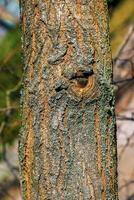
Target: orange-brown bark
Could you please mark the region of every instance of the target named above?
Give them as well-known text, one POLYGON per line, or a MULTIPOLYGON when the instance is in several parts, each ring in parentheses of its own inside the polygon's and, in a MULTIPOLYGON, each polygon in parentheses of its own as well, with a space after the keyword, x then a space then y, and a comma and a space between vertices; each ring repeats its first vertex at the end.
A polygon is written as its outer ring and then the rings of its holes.
POLYGON ((22 178, 23 200, 33 200, 37 199, 41 200, 54 199, 69 200, 71 199, 114 200, 118 199, 117 194, 116 159, 116 143, 115 124, 113 108, 114 104, 113 89, 110 83, 111 79, 111 55, 109 45, 107 14, 107 10, 106 5, 103 0, 95 0, 73 1, 67 0, 59 1, 48 1, 22 0, 21 4, 22 8, 23 39, 24 53, 24 71, 23 106, 23 123, 20 141, 20 159, 22 178))

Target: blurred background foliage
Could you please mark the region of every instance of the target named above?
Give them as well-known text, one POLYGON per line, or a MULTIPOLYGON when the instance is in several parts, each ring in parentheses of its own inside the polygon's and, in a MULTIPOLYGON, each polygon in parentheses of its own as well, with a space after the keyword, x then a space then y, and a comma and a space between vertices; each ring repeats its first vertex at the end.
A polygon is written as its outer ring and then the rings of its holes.
MULTIPOLYGON (((0 158, 2 162, 3 156, 3 150, 2 146, 3 144, 7 146, 11 145, 17 140, 20 126, 20 108, 19 110, 20 93, 22 74, 21 51, 21 30, 19 24, 19 9, 17 0, 11 0, 3 1, 5 0, 0 0, 0 158)), ((121 44, 130 26, 134 24, 134 0, 108 0, 109 11, 110 19, 110 34, 111 42, 113 57, 115 57, 119 47, 121 44)))
POLYGON ((18 134, 19 116, 18 112, 19 98, 19 94, 20 86, 19 82, 21 81, 22 72, 21 61, 21 47, 20 30, 17 26, 15 29, 9 31, 6 35, 0 42, 0 121, 1 123, 4 119, 6 123, 6 125, 3 132, 7 134, 2 135, 2 140, 3 140, 7 143, 11 143, 15 139, 18 134), (2 114, 5 113, 5 115, 2 114))
POLYGON ((111 43, 113 55, 115 55, 117 50, 117 49, 122 42, 124 38, 124 37, 128 31, 129 27, 134 23, 134 0, 124 0, 116 1, 116 0, 112 3, 116 2, 117 3, 118 1, 118 4, 112 4, 117 6, 115 6, 113 11, 111 14, 110 27, 111 39, 111 43))
MULTIPOLYGON (((22 76, 21 57, 21 33, 20 28, 18 23, 19 21, 19 8, 18 1, 12 0, 5 0, 7 1, 0 0, 0 125, 1 123, 0 130, 0 145, 4 143, 8 144, 12 144, 18 135, 20 122, 20 115, 18 111, 20 93, 19 95, 21 76, 22 76)), ((1 153, 3 152, 0 152, 0 158, 2 158, 1 153)))

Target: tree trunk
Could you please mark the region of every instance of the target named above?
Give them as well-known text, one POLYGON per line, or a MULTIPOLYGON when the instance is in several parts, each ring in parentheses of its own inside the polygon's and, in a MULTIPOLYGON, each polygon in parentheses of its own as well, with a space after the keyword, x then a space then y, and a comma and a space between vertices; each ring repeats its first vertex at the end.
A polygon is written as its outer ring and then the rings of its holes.
POLYGON ((117 175, 116 170, 117 166, 116 151, 116 141, 115 124, 114 107, 113 88, 110 83, 112 71, 111 62, 111 53, 110 51, 107 12, 107 6, 104 0, 56 0, 39 0, 21 0, 22 14, 23 41, 24 57, 24 80, 22 101, 23 107, 22 118, 22 128, 19 148, 20 152, 21 176, 23 199, 26 200, 89 200, 117 200, 117 175))

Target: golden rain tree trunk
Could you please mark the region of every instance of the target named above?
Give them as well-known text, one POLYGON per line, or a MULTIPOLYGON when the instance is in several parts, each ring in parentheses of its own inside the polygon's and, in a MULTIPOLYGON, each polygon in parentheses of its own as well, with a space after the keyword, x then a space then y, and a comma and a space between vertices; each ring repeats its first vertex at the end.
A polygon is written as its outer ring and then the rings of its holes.
POLYGON ((116 170, 117 166, 116 151, 116 140, 113 89, 111 82, 111 75, 112 73, 108 26, 107 7, 105 0, 21 0, 21 9, 23 36, 24 62, 24 76, 22 102, 22 125, 19 149, 20 153, 21 176, 23 200, 117 200, 117 175, 116 170))

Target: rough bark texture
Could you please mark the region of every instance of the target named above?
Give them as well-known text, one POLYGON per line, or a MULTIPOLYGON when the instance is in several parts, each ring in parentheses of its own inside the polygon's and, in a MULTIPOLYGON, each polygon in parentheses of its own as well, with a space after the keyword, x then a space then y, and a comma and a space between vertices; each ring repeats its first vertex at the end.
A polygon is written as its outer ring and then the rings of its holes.
POLYGON ((24 87, 22 100, 23 102, 23 121, 19 148, 20 152, 21 175, 23 200, 79 200, 117 200, 117 184, 116 169, 117 165, 116 152, 116 141, 114 107, 113 88, 110 83, 111 81, 111 54, 109 45, 107 11, 107 6, 104 0, 21 0, 24 55, 24 87))

